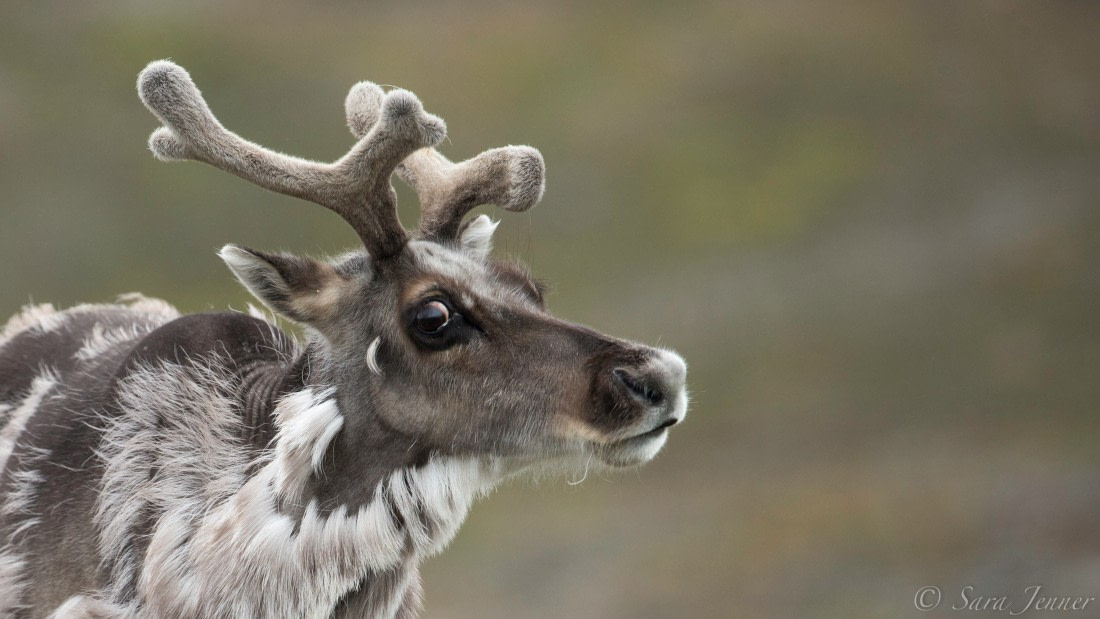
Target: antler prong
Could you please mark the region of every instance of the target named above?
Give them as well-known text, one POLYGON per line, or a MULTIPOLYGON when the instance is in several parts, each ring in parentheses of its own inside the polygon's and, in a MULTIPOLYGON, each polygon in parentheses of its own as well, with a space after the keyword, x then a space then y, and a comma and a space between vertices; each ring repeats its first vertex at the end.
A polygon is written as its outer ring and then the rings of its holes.
MULTIPOLYGON (((445 137, 446 127, 441 119, 425 112, 419 100, 409 91, 396 90, 368 101, 372 106, 371 128, 344 157, 328 165, 279 153, 248 141, 225 128, 215 117, 187 72, 170 61, 155 61, 139 74, 138 89, 143 102, 165 124, 151 135, 149 144, 156 157, 167 160, 194 159, 232 173, 267 189, 315 202, 338 213, 355 229, 372 255, 383 257, 397 253, 408 239, 397 217, 395 196, 388 179, 398 164, 416 150, 436 145, 445 137)), ((368 98, 379 93, 363 93, 368 98)))
MULTIPOLYGON (((453 238, 459 231, 463 216, 476 206, 483 204, 495 204, 509 211, 524 211, 535 205, 543 196, 545 171, 542 155, 536 149, 526 146, 509 146, 488 150, 466 161, 453 163, 429 145, 408 155, 396 170, 399 176, 416 191, 421 202, 420 232, 422 236, 437 240, 453 238)), ((361 82, 352 88, 345 102, 345 109, 349 128, 356 137, 367 136, 377 121, 383 96, 381 88, 369 82, 361 82)))

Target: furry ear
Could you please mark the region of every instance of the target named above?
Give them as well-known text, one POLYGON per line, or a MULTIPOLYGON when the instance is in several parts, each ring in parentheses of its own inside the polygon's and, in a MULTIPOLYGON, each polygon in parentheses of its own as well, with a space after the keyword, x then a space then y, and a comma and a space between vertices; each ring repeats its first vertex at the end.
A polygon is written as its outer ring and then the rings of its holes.
POLYGON ((313 259, 286 254, 272 254, 229 244, 220 250, 219 255, 242 284, 261 302, 275 312, 293 321, 314 326, 327 321, 334 315, 341 291, 346 281, 331 264, 313 259))
POLYGON ((460 242, 463 252, 475 258, 482 259, 487 258, 492 248, 492 236, 500 222, 493 221, 486 215, 482 214, 466 223, 460 232, 460 242))

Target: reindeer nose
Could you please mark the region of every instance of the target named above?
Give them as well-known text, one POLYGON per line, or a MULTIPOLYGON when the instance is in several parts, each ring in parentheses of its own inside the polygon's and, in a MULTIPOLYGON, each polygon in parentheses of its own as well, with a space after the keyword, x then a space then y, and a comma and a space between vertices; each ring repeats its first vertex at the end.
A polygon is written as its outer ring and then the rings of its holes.
MULTIPOLYGON (((624 391, 640 403, 655 408, 669 404, 671 400, 680 400, 680 394, 684 392, 686 380, 686 365, 681 357, 675 353, 661 349, 652 349, 647 362, 640 366, 618 366, 611 371, 615 380, 624 391)), ((668 425, 674 425, 682 415, 669 410, 675 416, 668 425)))
POLYGON ((664 389, 655 378, 629 372, 622 368, 615 368, 612 373, 615 379, 629 394, 642 403, 655 407, 662 405, 666 399, 664 389))

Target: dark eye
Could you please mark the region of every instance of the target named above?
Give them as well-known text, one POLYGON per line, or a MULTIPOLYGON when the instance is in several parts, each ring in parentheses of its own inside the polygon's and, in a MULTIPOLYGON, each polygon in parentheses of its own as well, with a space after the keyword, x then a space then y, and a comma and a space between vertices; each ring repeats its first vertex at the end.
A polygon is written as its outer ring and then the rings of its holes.
POLYGON ((437 333, 449 323, 451 318, 450 312, 446 306, 440 301, 429 301, 421 306, 418 310, 415 317, 415 326, 421 331, 425 333, 437 333))

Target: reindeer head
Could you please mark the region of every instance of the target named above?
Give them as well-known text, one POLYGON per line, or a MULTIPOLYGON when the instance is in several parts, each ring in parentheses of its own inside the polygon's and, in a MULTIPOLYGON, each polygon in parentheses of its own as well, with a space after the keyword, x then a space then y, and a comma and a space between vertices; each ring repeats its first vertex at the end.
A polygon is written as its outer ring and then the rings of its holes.
POLYGON ((345 421, 340 439, 348 453, 378 447, 371 437, 383 436, 406 449, 448 455, 497 456, 523 462, 592 457, 612 466, 638 465, 652 458, 665 443, 668 427, 682 420, 686 414, 685 363, 676 353, 620 340, 556 318, 544 309, 541 287, 519 267, 490 258, 491 238, 496 225, 485 214, 465 223, 462 218, 476 205, 493 203, 510 211, 526 211, 542 197, 544 170, 542 156, 534 149, 518 145, 494 149, 461 163, 451 163, 433 148, 446 136, 443 120, 425 112, 414 94, 360 82, 346 97, 347 122, 358 141, 345 156, 328 165, 276 153, 241 138, 218 123, 185 70, 165 60, 151 63, 139 76, 138 88, 145 105, 165 124, 151 135, 150 148, 160 160, 198 159, 268 189, 312 201, 338 213, 358 234, 365 248, 330 262, 227 245, 219 253, 239 280, 271 310, 307 328, 323 383, 335 387, 345 421), (399 223, 390 177, 394 172, 416 190, 421 202, 421 225, 410 234, 399 223))

